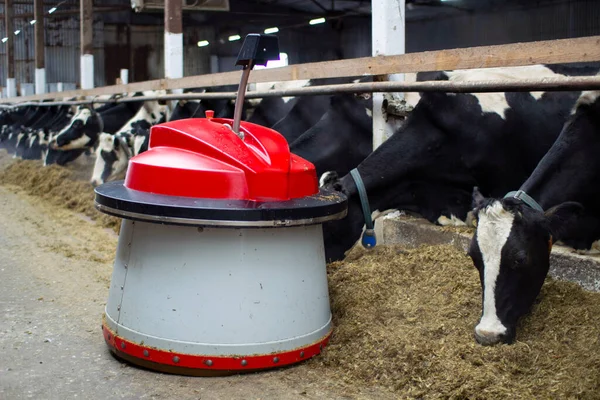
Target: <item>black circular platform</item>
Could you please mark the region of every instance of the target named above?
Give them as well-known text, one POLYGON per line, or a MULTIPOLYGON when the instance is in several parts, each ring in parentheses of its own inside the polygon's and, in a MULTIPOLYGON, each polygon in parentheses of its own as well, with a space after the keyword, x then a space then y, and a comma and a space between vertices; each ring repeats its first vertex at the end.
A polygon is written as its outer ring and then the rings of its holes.
POLYGON ((260 202, 241 200, 206 199, 161 195, 142 192, 126 188, 123 181, 105 183, 95 189, 95 207, 101 212, 126 219, 175 225, 209 226, 222 227, 257 228, 311 225, 345 217, 347 212, 347 198, 340 192, 323 189, 316 195, 286 201, 268 202, 260 202))

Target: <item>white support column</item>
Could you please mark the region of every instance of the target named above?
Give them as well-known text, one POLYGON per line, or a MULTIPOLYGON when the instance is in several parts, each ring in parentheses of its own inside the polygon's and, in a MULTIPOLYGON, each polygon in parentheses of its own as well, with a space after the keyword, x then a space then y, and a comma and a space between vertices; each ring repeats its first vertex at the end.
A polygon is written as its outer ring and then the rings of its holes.
POLYGON ((183 77, 183 45, 182 22, 182 0, 165 0, 164 26, 165 28, 164 46, 165 78, 179 78, 183 77))
POLYGON ((80 45, 81 49, 80 72, 81 89, 92 89, 94 86, 94 67, 93 44, 93 0, 80 0, 80 45))
POLYGON ((128 69, 121 69, 120 72, 120 77, 122 84, 128 84, 128 69))
POLYGON ((35 73, 35 93, 38 94, 42 94, 46 93, 46 73, 45 68, 36 68, 35 73))
POLYGON ((7 81, 7 97, 10 98, 15 97, 17 96, 16 85, 16 79, 14 78, 8 78, 7 81))
POLYGON ((80 63, 81 85, 81 89, 90 89, 94 88, 94 56, 91 54, 82 54, 80 63))
POLYGON ((174 33, 165 31, 165 78, 179 78, 183 77, 183 37, 182 33, 174 33))
MULTIPOLYGON (((396 55, 405 53, 405 0, 380 0, 372 2, 372 56, 387 55, 396 55)), ((378 93, 373 95, 373 149, 377 148, 393 133, 385 120, 385 115, 382 109, 382 106, 385 96, 394 97, 398 99, 403 97, 403 94, 388 94, 378 93)), ((405 80, 403 74, 388 75, 386 80, 397 81, 405 80)))

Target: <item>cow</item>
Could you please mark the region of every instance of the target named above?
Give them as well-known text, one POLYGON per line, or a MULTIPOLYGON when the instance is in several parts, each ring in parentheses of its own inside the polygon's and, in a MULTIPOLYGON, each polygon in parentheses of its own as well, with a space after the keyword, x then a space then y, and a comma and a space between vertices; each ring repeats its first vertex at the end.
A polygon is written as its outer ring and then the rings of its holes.
MULTIPOLYGON (((273 125, 272 128, 284 136, 290 145, 304 133, 318 122, 328 109, 332 95, 316 95, 314 96, 302 96, 295 100, 291 108, 286 116, 273 125)), ((310 80, 307 86, 349 83, 356 79, 348 78, 329 78, 325 79, 310 80)))
MULTIPOLYGON (((492 196, 500 196, 520 185, 530 174, 557 138, 580 92, 520 92, 469 94, 427 92, 421 94, 418 102, 402 126, 356 168, 366 190, 370 209, 380 213, 397 209, 416 213, 437 224, 462 224, 471 208, 473 186, 477 186, 485 193, 492 196)), ((342 260, 345 252, 352 247, 360 236, 365 222, 356 181, 351 173, 340 178, 329 172, 322 177, 323 186, 339 190, 348 197, 348 214, 344 219, 329 222, 323 225, 327 261, 342 260)), ((463 81, 472 80, 501 80, 525 78, 533 76, 540 78, 563 76, 544 66, 538 66, 468 71, 452 71, 418 75, 419 80, 433 76, 439 80, 463 81)))
POLYGON ((310 161, 315 167, 318 177, 328 171, 334 171, 339 175, 343 176, 365 159, 372 151, 373 134, 372 125, 372 100, 370 94, 341 94, 330 97, 330 105, 321 119, 290 145, 290 151, 295 154, 310 161))
POLYGON ((48 150, 49 140, 56 134, 70 121, 74 114, 73 113, 71 107, 63 106, 57 113, 55 117, 46 126, 31 133, 26 144, 26 148, 23 154, 22 159, 32 159, 30 160, 44 159, 48 150))
MULTIPOLYGON (((292 109, 296 103, 297 97, 290 96, 284 97, 267 97, 260 99, 250 99, 249 102, 253 107, 252 114, 247 120, 249 122, 271 128, 278 122, 284 118, 292 109)), ((310 80, 299 80, 297 81, 289 81, 273 83, 256 83, 256 90, 260 91, 293 89, 296 88, 304 87, 310 84, 310 80)))
MULTIPOLYGON (((53 164, 64 165, 75 160, 81 155, 95 148, 98 141, 99 134, 103 132, 114 134, 136 114, 143 105, 142 101, 116 103, 109 103, 96 109, 88 106, 80 106, 68 125, 63 128, 57 135, 52 138, 44 161, 45 165, 53 164)), ((145 95, 152 95, 153 92, 134 93, 134 96, 145 95)))
POLYGON ((206 109, 202 101, 179 100, 176 104, 172 112, 169 120, 171 121, 183 119, 194 118, 204 118, 205 116, 206 109))
POLYGON ((92 176, 90 181, 92 185, 97 186, 109 180, 115 179, 125 172, 130 158, 148 149, 149 132, 151 125, 168 121, 168 107, 160 104, 156 101, 151 101, 145 103, 135 116, 130 119, 116 134, 101 133, 99 137, 99 142, 96 152, 96 157, 92 176))
POLYGON ((34 126, 47 112, 49 107, 41 106, 32 107, 22 118, 17 119, 10 125, 6 126, 3 130, 0 140, 9 153, 15 153, 19 135, 23 133, 25 129, 34 126))
POLYGON ((548 273, 550 252, 554 243, 560 242, 582 251, 598 252, 600 235, 600 163, 598 156, 600 149, 600 91, 587 91, 582 93, 557 139, 528 178, 516 192, 509 192, 502 198, 485 198, 477 187, 473 192, 473 212, 476 229, 468 253, 479 273, 482 286, 483 304, 482 316, 475 330, 475 339, 482 344, 512 343, 516 335, 516 326, 519 318, 528 313, 541 288, 548 273))
POLYGON ((45 113, 34 123, 28 127, 23 127, 17 135, 17 139, 14 157, 24 158, 25 159, 29 157, 28 150, 30 146, 31 138, 38 135, 36 134, 45 127, 50 126, 59 115, 61 115, 62 111, 70 108, 63 106, 53 106, 49 107, 44 107, 45 113))

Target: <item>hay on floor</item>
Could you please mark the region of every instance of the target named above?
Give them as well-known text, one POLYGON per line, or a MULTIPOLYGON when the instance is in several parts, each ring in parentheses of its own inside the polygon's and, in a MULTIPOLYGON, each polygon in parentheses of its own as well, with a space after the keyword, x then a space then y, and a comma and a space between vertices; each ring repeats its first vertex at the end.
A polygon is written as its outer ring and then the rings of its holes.
POLYGON ((432 246, 409 250, 383 246, 372 252, 354 251, 344 261, 331 264, 328 269, 330 291, 335 328, 330 344, 321 356, 313 361, 321 366, 324 374, 337 376, 347 385, 383 385, 403 398, 504 399, 525 398, 600 398, 600 294, 587 292, 572 283, 554 281, 549 277, 531 314, 520 322, 516 344, 487 347, 477 345, 472 334, 481 312, 481 291, 478 275, 469 257, 450 246, 432 246))
POLYGON ((81 213, 94 220, 102 226, 110 228, 118 232, 120 220, 97 211, 94 206, 94 193, 93 186, 88 182, 81 181, 74 178, 74 172, 66 168, 57 165, 43 166, 41 161, 17 160, 0 171, 0 184, 6 184, 18 186, 28 194, 40 197, 55 205, 81 213))

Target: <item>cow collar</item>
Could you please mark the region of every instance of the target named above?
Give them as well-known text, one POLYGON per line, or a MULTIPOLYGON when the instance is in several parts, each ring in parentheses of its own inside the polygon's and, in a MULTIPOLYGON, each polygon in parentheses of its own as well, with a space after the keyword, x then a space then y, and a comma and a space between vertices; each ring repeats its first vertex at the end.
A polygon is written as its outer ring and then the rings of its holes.
POLYGON ((374 230, 374 225, 372 220, 370 207, 365 187, 359 172, 356 168, 352 170, 351 169, 350 173, 356 185, 359 195, 360 199, 366 227, 365 231, 362 236, 361 243, 364 247, 369 249, 376 246, 376 236, 374 230))
POLYGON ((542 207, 530 196, 525 192, 523 190, 519 190, 517 191, 512 191, 507 194, 506 194, 504 198, 508 198, 510 197, 521 200, 523 202, 530 207, 538 211, 542 212, 544 211, 542 207))

